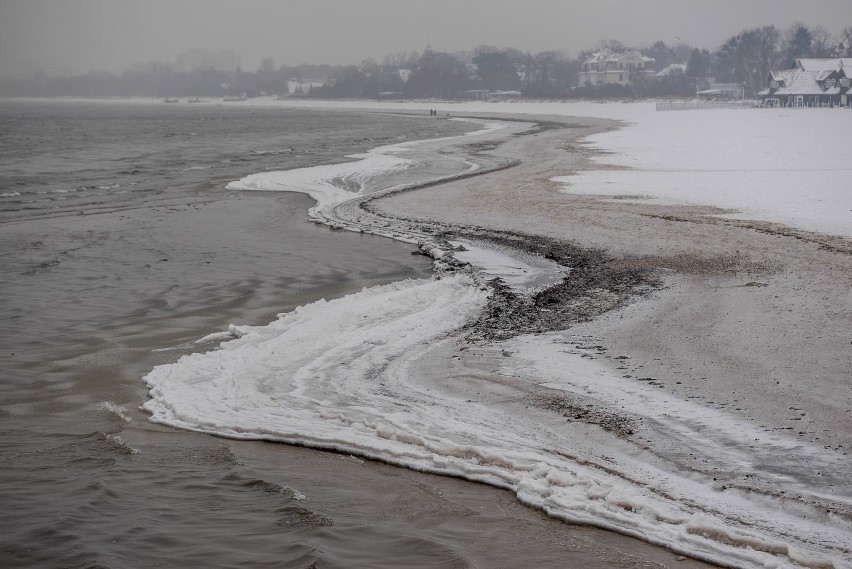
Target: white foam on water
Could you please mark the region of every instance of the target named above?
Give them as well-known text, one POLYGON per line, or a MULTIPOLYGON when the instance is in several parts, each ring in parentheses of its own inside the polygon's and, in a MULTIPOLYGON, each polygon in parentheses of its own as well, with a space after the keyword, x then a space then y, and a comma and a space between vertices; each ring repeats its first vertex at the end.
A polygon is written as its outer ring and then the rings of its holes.
POLYGON ((211 333, 193 342, 196 344, 228 340, 241 337, 246 334, 247 327, 231 324, 227 331, 211 333))
POLYGON ((98 404, 97 409, 108 412, 119 418, 126 423, 131 423, 132 419, 124 407, 112 401, 103 401, 98 404))
POLYGON ((124 452, 128 454, 141 454, 141 450, 137 448, 132 447, 121 437, 117 435, 109 434, 105 434, 104 439, 114 444, 118 447, 124 452))
MULTIPOLYGON (((317 203, 308 210, 308 218, 326 223, 335 223, 334 207, 364 194, 369 184, 380 177, 414 167, 418 163, 403 156, 421 145, 447 144, 452 141, 467 142, 466 138, 488 136, 509 128, 507 123, 499 121, 486 121, 478 119, 453 119, 459 122, 467 122, 481 125, 480 129, 459 136, 410 141, 378 147, 361 154, 347 155, 351 162, 253 174, 228 184, 227 189, 234 190, 289 191, 309 194, 317 203)), ((466 167, 465 173, 475 172, 480 165, 468 160, 460 160, 466 167)), ((396 187, 372 188, 371 193, 392 190, 396 187)))

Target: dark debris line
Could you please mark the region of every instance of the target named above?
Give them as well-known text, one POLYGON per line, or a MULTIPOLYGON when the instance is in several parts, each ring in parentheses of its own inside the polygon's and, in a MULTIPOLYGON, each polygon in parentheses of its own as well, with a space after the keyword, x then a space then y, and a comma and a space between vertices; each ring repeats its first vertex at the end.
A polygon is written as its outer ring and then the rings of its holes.
POLYGON ((588 321, 610 310, 623 306, 635 297, 646 295, 663 284, 654 267, 621 261, 599 250, 582 248, 576 245, 544 237, 511 232, 495 232, 481 229, 469 230, 462 229, 440 235, 445 239, 476 239, 520 250, 543 257, 569 269, 570 273, 558 284, 537 293, 530 298, 519 295, 497 278, 489 282, 493 293, 484 311, 477 320, 468 325, 469 334, 491 340, 507 339, 521 334, 550 332, 565 329, 574 324, 588 321))

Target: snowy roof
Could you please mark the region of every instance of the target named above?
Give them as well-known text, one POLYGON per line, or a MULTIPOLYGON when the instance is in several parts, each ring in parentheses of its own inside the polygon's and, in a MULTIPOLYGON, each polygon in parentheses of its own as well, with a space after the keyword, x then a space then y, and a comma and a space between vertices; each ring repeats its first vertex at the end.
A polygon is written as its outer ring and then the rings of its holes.
POLYGON ((665 76, 685 74, 687 69, 687 64, 670 64, 655 75, 662 77, 665 76))
POLYGON ((643 55, 639 52, 635 50, 619 53, 613 53, 605 50, 596 52, 589 57, 584 63, 589 64, 609 62, 618 62, 624 59, 630 58, 633 59, 639 59, 644 62, 655 62, 655 59, 643 55))
POLYGON ((783 70, 779 71, 771 71, 771 79, 775 81, 786 82, 789 77, 793 72, 795 70, 783 70))
POLYGON ((784 86, 777 89, 774 94, 779 95, 815 95, 824 94, 825 92, 816 79, 820 73, 816 71, 804 71, 795 69, 790 71, 784 81, 784 86))
POLYGON ((645 62, 653 62, 656 60, 654 59, 643 55, 639 52, 634 50, 618 54, 615 54, 608 58, 608 61, 618 62, 624 59, 639 59, 645 62))
POLYGON ((808 71, 817 71, 817 72, 838 70, 841 68, 852 70, 852 58, 801 58, 796 60, 796 64, 801 70, 808 71))

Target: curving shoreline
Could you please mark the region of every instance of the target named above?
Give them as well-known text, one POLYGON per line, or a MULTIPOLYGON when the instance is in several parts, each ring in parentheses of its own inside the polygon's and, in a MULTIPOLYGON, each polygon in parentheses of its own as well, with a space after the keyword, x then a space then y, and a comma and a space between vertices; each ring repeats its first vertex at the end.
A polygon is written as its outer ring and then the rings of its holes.
MULTIPOLYGON (((374 200, 368 207, 375 213, 440 226, 450 233, 525 234, 517 241, 537 245, 549 242, 606 252, 605 264, 650 275, 663 284, 638 302, 613 302, 605 287, 589 287, 612 302, 588 317, 566 322, 571 328, 558 338, 576 353, 596 361, 612 375, 697 406, 693 412, 711 408, 714 414, 702 428, 734 449, 735 458, 711 446, 703 453, 683 444, 700 431, 691 432, 662 411, 645 415, 615 411, 594 397, 565 402, 555 408, 571 421, 607 428, 644 451, 706 481, 708 492, 777 500, 777 508, 802 508, 808 523, 824 524, 848 536, 852 510, 848 449, 852 444, 848 418, 852 405, 845 382, 852 372, 852 357, 848 349, 849 297, 852 275, 849 239, 806 232, 763 222, 718 218, 714 208, 632 203, 558 191, 550 180, 559 170, 588 168, 588 152, 572 152, 583 135, 554 131, 541 136, 507 142, 499 152, 516 156, 524 163, 510 171, 374 200), (713 435, 718 420, 730 421, 728 428, 779 441, 762 448, 723 432, 713 435)), ((453 375, 506 384, 506 377, 518 378, 519 369, 500 357, 521 344, 482 342, 473 350, 456 351, 453 375)), ((541 325, 513 330, 504 317, 499 327, 507 338, 525 332, 547 332, 541 325)), ((825 550, 836 561, 848 557, 841 538, 825 550)), ((519 393, 537 380, 528 374, 512 381, 519 393)), ((790 549, 790 558, 782 553, 775 562, 809 565, 790 549)), ((544 393, 541 406, 553 412, 553 401, 544 393)))
MULTIPOLYGON (((523 503, 573 523, 585 523, 640 538, 672 550, 728 566, 835 566, 848 552, 848 466, 841 441, 833 448, 767 427, 790 402, 789 393, 766 389, 762 382, 774 371, 763 350, 738 351, 748 327, 734 327, 716 312, 706 312, 707 298, 717 295, 720 305, 755 301, 755 290, 774 288, 768 281, 783 271, 789 249, 763 251, 760 257, 748 253, 756 246, 753 223, 715 217, 719 210, 699 207, 672 207, 565 194, 551 180, 567 168, 584 169, 590 152, 577 152, 577 140, 614 124, 582 118, 560 127, 515 134, 507 139, 479 145, 477 158, 491 165, 352 198, 332 187, 350 175, 339 171, 281 173, 281 178, 245 183, 245 189, 299 189, 330 186, 337 198, 320 198, 312 218, 333 227, 380 234, 421 245, 420 251, 436 259, 440 273, 468 272, 464 263, 453 262, 453 239, 474 239, 542 256, 572 271, 560 284, 519 298, 510 288, 494 283, 484 312, 480 293, 453 316, 472 309, 481 312, 457 333, 441 327, 437 338, 419 327, 438 325, 437 320, 409 328, 421 305, 408 293, 427 289, 415 283, 395 287, 386 301, 378 288, 343 300, 331 310, 346 315, 345 320, 376 319, 367 344, 382 348, 361 348, 357 335, 341 340, 339 352, 307 356, 287 377, 300 377, 320 370, 323 385, 298 379, 295 388, 275 386, 290 412, 266 405, 269 383, 262 363, 254 381, 261 381, 262 395, 250 390, 239 400, 254 401, 260 421, 251 415, 209 414, 215 406, 182 401, 180 381, 200 375, 216 377, 214 384, 227 400, 234 371, 240 369, 240 354, 253 349, 251 361, 283 365, 274 352, 290 350, 288 340, 268 351, 278 337, 311 343, 289 316, 227 346, 236 357, 217 362, 215 353, 152 372, 147 378, 156 400, 145 405, 158 421, 235 438, 315 442, 302 443, 342 451, 430 472, 454 475, 511 489, 523 503), (702 313, 685 320, 669 318, 661 331, 652 329, 641 311, 660 311, 668 294, 679 293, 674 313, 695 307, 702 313), (490 416, 496 411, 520 431, 505 438, 490 416), (741 365, 709 367, 705 359, 722 350, 721 361, 734 357, 741 365), (363 316, 353 303, 378 295, 375 311, 363 316), (412 316, 404 316, 408 333, 393 332, 399 326, 386 304, 412 316), (452 417, 453 428, 439 436, 435 417, 452 417), (383 363, 376 371, 359 363, 364 353, 383 363), (397 341, 416 331, 421 350, 397 341), (441 410, 437 415, 409 402, 431 401, 441 410), (814 484, 810 468, 816 469, 827 491, 814 484), (404 408, 383 407, 387 393, 404 408), (650 349, 635 343, 650 339, 659 345, 650 349), (340 359, 351 370, 338 378, 340 359), (478 396, 459 405, 465 391, 478 396), (728 247, 737 238, 746 252, 728 247), (803 523, 789 513, 791 508, 804 515, 803 523), (300 432, 323 432, 319 440, 300 432), (361 385, 351 394, 343 385, 361 385)), ((842 421, 842 401, 820 401, 799 416, 829 408, 821 421, 842 421)), ((448 278, 450 287, 437 290, 431 302, 444 303, 472 287, 448 278)), ((843 256, 843 240, 816 253, 843 256)), ((843 375, 825 377, 817 388, 830 391, 843 375)), ((771 311, 749 314, 774 330, 771 311)), ((328 320, 324 305, 304 308, 328 320)), ((843 442, 849 433, 841 427, 831 434, 843 442)), ((804 249, 815 242, 800 238, 795 240, 804 249)))
MULTIPOLYGON (((474 240, 548 259, 571 272, 560 284, 523 296, 498 282, 490 282, 487 304, 468 282, 454 277, 433 293, 415 282, 390 291, 366 290, 328 308, 354 323, 370 317, 368 348, 359 347, 358 335, 340 337, 339 352, 310 355, 285 375, 294 378, 319 373, 323 383, 298 381, 291 387, 276 385, 275 399, 287 400, 286 411, 268 407, 266 368, 286 365, 273 354, 312 341, 301 335, 315 323, 287 317, 226 346, 235 357, 203 356, 155 371, 146 378, 156 399, 145 405, 158 422, 225 436, 292 442, 345 452, 423 471, 465 478, 512 490, 520 501, 559 519, 617 531, 706 561, 733 566, 836 566, 846 556, 851 512, 849 465, 841 453, 850 433, 843 426, 844 400, 807 400, 815 391, 842 388, 843 372, 825 375, 802 392, 795 382, 774 390, 765 380, 778 375, 776 346, 754 341, 746 353, 739 348, 753 339, 751 326, 732 326, 724 307, 736 303, 769 342, 777 339, 779 313, 751 307, 763 289, 814 302, 776 278, 791 266, 788 243, 752 254, 762 235, 793 238, 810 265, 824 254, 845 259, 845 239, 820 236, 810 239, 791 229, 759 231, 766 223, 719 218, 717 208, 662 205, 558 192, 554 177, 567 169, 588 169, 593 153, 578 146, 587 135, 614 127, 612 121, 556 118, 549 128, 522 129, 466 149, 467 171, 410 183, 388 184, 405 163, 397 161, 373 170, 368 163, 249 177, 231 188, 318 191, 311 219, 338 229, 373 233, 420 244, 420 252, 434 258, 439 276, 459 272, 477 275, 453 257, 456 240, 474 240), (241 417, 212 410, 217 406, 183 400, 181 383, 199 375, 214 377, 213 387, 227 400, 244 352, 252 354, 262 391, 238 395, 258 408, 241 417), (780 417, 786 407, 819 426, 842 425, 791 437, 780 417), (446 330, 449 315, 431 320, 420 304, 442 306, 462 299, 453 316, 471 313, 446 330), (352 177, 361 190, 355 199, 336 186, 352 177), (495 412, 513 426, 505 436, 491 417, 495 412), (376 306, 368 316, 356 306, 362 297, 376 306), (371 171, 386 181, 365 192, 371 171), (359 363, 366 352, 368 360, 385 362, 375 371, 359 363), (421 351, 399 340, 416 332, 421 351), (437 424, 448 419, 453 426, 439 436, 437 424), (404 408, 385 406, 386 394, 404 408), (817 442, 833 436, 835 446, 817 442), (477 397, 459 402, 465 391, 477 397), (719 306, 706 308, 714 294, 719 306), (394 332, 404 320, 406 333, 394 332)), ((323 305, 304 308, 331 322, 323 305)), ((843 286, 833 290, 843 304, 843 286)))
MULTIPOLYGON (((826 563, 818 549, 834 550, 849 518, 843 451, 849 435, 844 414, 843 378, 849 366, 841 343, 847 323, 848 240, 755 221, 718 218, 719 209, 655 204, 561 192, 552 176, 586 168, 594 152, 581 142, 588 134, 613 128, 613 120, 520 116, 507 118, 550 126, 469 148, 485 166, 422 183, 400 182, 383 195, 364 197, 329 208, 332 227, 377 233, 411 242, 422 241, 421 252, 443 259, 444 270, 457 271, 465 265, 450 263, 452 242, 470 239, 537 254, 571 270, 571 278, 550 289, 522 297, 497 282, 483 314, 452 337, 405 360, 412 377, 436 388, 484 394, 486 407, 513 412, 551 432, 579 435, 586 445, 581 452, 567 451, 558 443, 548 451, 561 464, 579 463, 588 472, 605 473, 630 482, 630 453, 639 453, 640 463, 677 472, 650 490, 662 493, 681 476, 694 477, 711 501, 758 497, 806 513, 805 549, 816 551, 813 563, 802 557, 799 547, 713 526, 686 523, 683 547, 640 530, 570 513, 562 505, 542 503, 525 480, 515 490, 520 500, 560 519, 605 527, 708 560, 739 567, 750 555, 806 565, 826 563), (704 540, 719 540, 759 548, 738 561, 699 551, 704 540), (603 379, 586 385, 577 370, 603 379), (801 421, 802 430, 791 434, 787 421, 801 421), (632 397, 648 402, 640 406, 621 395, 625 387, 632 397), (824 543, 812 528, 826 529, 824 543), (695 435, 709 437, 695 448, 695 435)), ((628 514, 645 515, 632 497, 610 503, 628 514)), ((623 516, 617 509, 599 514, 623 516)), ((488 120, 508 117, 481 115, 488 120)))

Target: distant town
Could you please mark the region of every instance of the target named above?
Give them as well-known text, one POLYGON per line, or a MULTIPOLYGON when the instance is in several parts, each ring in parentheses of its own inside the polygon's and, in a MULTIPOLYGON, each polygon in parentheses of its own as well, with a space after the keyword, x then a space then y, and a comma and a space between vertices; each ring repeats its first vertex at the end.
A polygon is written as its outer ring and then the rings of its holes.
POLYGON ((517 98, 602 98, 698 97, 722 99, 757 99, 769 105, 830 106, 852 104, 852 93, 846 98, 852 76, 852 25, 833 35, 822 26, 809 27, 798 22, 783 30, 771 25, 743 30, 712 51, 679 42, 671 46, 660 40, 648 46, 632 47, 615 40, 604 41, 573 58, 556 51, 529 53, 517 49, 480 46, 467 52, 445 53, 427 44, 422 52, 388 54, 379 61, 370 58, 357 65, 302 64, 277 66, 272 57, 263 58, 257 70, 244 70, 240 53, 234 49, 215 51, 195 49, 178 54, 173 62, 140 62, 121 73, 96 72, 74 76, 48 76, 40 73, 29 77, 0 77, 0 96, 151 97, 172 101, 267 96, 302 98, 494 100, 517 98))

